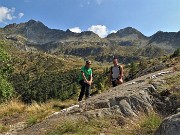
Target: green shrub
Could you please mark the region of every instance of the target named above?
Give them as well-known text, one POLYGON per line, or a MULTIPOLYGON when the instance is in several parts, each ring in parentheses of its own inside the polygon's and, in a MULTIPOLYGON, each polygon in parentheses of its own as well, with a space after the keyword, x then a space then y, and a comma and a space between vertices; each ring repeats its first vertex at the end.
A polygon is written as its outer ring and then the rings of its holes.
POLYGON ((176 57, 180 56, 180 48, 178 48, 178 50, 177 48, 171 56, 172 57, 176 57))
POLYGON ((2 75, 0 75, 0 102, 2 102, 2 101, 10 99, 13 95, 13 91, 14 91, 12 86, 7 80, 2 77, 2 75))
POLYGON ((153 135, 155 131, 160 125, 162 121, 162 117, 161 117, 157 114, 150 114, 147 116, 142 117, 142 118, 139 123, 138 125, 140 126, 133 131, 135 133, 133 134, 144 135, 153 135))
POLYGON ((0 46, 0 102, 2 102, 2 101, 10 99, 13 95, 13 91, 14 91, 12 84, 8 81, 10 80, 8 80, 10 75, 12 71, 12 68, 9 63, 10 63, 10 57, 6 51, 1 47, 3 46, 0 46))
POLYGON ((29 117, 26 122, 27 122, 28 125, 33 125, 37 123, 38 122, 38 118, 34 116, 29 116, 29 117))

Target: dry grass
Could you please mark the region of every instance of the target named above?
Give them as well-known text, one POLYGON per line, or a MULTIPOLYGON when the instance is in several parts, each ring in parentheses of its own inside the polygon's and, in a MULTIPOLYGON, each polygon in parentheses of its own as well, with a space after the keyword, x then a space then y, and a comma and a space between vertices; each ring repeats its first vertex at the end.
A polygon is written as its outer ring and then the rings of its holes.
POLYGON ((50 104, 52 104, 50 105, 54 108, 53 109, 57 110, 57 111, 68 107, 74 104, 77 104, 77 101, 75 100, 68 100, 61 102, 60 102, 57 100, 51 100, 47 103, 50 104))
POLYGON ((172 94, 180 96, 180 90, 179 92, 180 86, 180 80, 179 82, 180 78, 180 73, 178 73, 172 76, 167 76, 165 79, 165 81, 166 83, 160 86, 159 89, 162 90, 169 90, 172 94))
POLYGON ((9 129, 7 126, 0 124, 0 133, 8 131, 9 129))
POLYGON ((142 114, 138 119, 134 120, 126 118, 126 120, 123 118, 119 116, 120 117, 115 117, 97 118, 93 118, 88 120, 85 118, 83 119, 82 117, 76 118, 68 117, 63 119, 59 125, 53 130, 46 134, 51 135, 63 134, 68 135, 93 135, 97 134, 116 135, 152 135, 154 132, 159 126, 162 120, 162 117, 155 113, 153 113, 148 115, 142 114))
MULTIPOLYGON (((97 134, 104 133, 108 135, 135 135, 139 134, 148 135, 152 135, 159 125, 161 123, 162 119, 159 115, 154 113, 155 114, 145 115, 141 115, 141 117, 136 120, 132 122, 127 123, 127 121, 132 121, 130 120, 125 120, 121 117, 115 117, 115 116, 107 118, 93 118, 89 120, 80 118, 81 119, 72 119, 68 118, 63 120, 58 126, 57 124, 57 128, 52 131, 48 133, 49 135, 62 134, 81 135, 79 134, 86 135, 97 134)), ((9 116, 10 119, 13 114, 15 114, 19 113, 19 115, 21 115, 26 114, 26 118, 24 120, 29 124, 27 125, 32 125, 43 120, 48 116, 53 113, 53 112, 58 111, 71 105, 76 103, 76 101, 72 100, 67 101, 65 102, 61 102, 57 100, 53 100, 46 103, 33 103, 30 105, 26 105, 21 102, 17 100, 13 100, 8 103, 4 103, 0 105, 1 108, 0 113, 1 118, 9 116)), ((0 132, 4 132, 9 130, 7 125, 0 124, 0 132)))
POLYGON ((70 135, 94 135, 98 134, 103 133, 107 135, 113 134, 123 135, 119 132, 121 129, 121 127, 117 125, 116 127, 114 124, 111 123, 114 123, 114 119, 98 118, 93 118, 90 120, 84 119, 80 117, 75 119, 73 118, 68 118, 68 117, 63 120, 62 121, 54 130, 46 134, 51 135, 55 135, 59 134, 70 135))
POLYGON ((140 118, 138 118, 133 125, 132 127, 131 125, 131 130, 132 130, 130 134, 133 135, 153 135, 154 133, 161 123, 163 119, 160 115, 155 113, 152 113, 147 115, 143 114, 142 114, 140 118))
POLYGON ((12 100, 11 101, 0 104, 0 109, 1 107, 0 112, 0 118, 3 118, 5 116, 11 116, 17 113, 22 113, 23 112, 25 108, 25 104, 21 102, 17 101, 19 100, 14 99, 12 100))
POLYGON ((27 122, 30 126, 31 125, 43 120, 43 119, 54 112, 53 108, 52 108, 51 104, 47 104, 43 103, 39 104, 38 103, 34 103, 26 107, 25 111, 28 115, 27 122))
POLYGON ((27 112, 28 115, 27 122, 30 126, 31 125, 41 121, 51 114, 56 111, 60 111, 60 110, 68 107, 75 103, 75 101, 71 100, 66 100, 68 101, 61 102, 57 100, 52 100, 46 103, 39 103, 41 104, 36 103, 36 102, 26 107, 25 112, 27 112))
MULTIPOLYGON (((63 102, 57 100, 53 100, 49 101, 46 103, 37 103, 35 102, 29 105, 26 105, 20 101, 14 99, 10 101, 5 103, 0 104, 0 121, 2 122, 7 118, 13 121, 14 117, 13 116, 15 115, 19 117, 22 116, 26 116, 22 118, 26 121, 28 125, 30 125, 34 124, 43 120, 48 116, 54 112, 56 111, 60 111, 60 110, 68 107, 76 103, 76 101, 70 100, 63 102)), ((0 132, 2 132, 8 129, 8 125, 4 126, 6 125, 1 124, 0 127, 0 132)))

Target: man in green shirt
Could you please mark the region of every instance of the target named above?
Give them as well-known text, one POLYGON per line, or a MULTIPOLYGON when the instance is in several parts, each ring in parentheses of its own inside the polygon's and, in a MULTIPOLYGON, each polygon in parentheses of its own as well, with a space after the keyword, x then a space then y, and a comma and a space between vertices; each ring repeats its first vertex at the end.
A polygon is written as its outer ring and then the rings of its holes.
POLYGON ((81 86, 81 90, 78 101, 81 101, 85 93, 86 98, 89 98, 90 96, 90 91, 93 77, 92 79, 92 69, 90 68, 91 64, 91 61, 87 60, 84 67, 83 65, 81 69, 81 74, 79 76, 79 80, 78 78, 79 83, 81 86))

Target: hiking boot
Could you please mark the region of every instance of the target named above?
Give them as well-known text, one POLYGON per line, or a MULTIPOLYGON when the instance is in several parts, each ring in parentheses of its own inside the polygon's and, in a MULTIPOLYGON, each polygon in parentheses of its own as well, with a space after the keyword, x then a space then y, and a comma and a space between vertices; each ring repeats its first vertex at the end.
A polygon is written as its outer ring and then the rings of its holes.
POLYGON ((85 97, 85 100, 91 97, 92 96, 87 96, 89 97, 85 97))

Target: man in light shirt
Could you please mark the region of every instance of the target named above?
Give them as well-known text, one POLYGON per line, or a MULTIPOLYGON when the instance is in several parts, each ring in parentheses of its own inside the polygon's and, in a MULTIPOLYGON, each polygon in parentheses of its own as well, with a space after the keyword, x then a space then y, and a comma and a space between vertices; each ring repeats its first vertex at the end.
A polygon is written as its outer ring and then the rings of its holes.
POLYGON ((113 59, 113 64, 114 64, 110 69, 110 76, 109 77, 113 87, 117 87, 116 86, 123 83, 123 67, 122 66, 118 64, 118 59, 116 58, 113 59))

